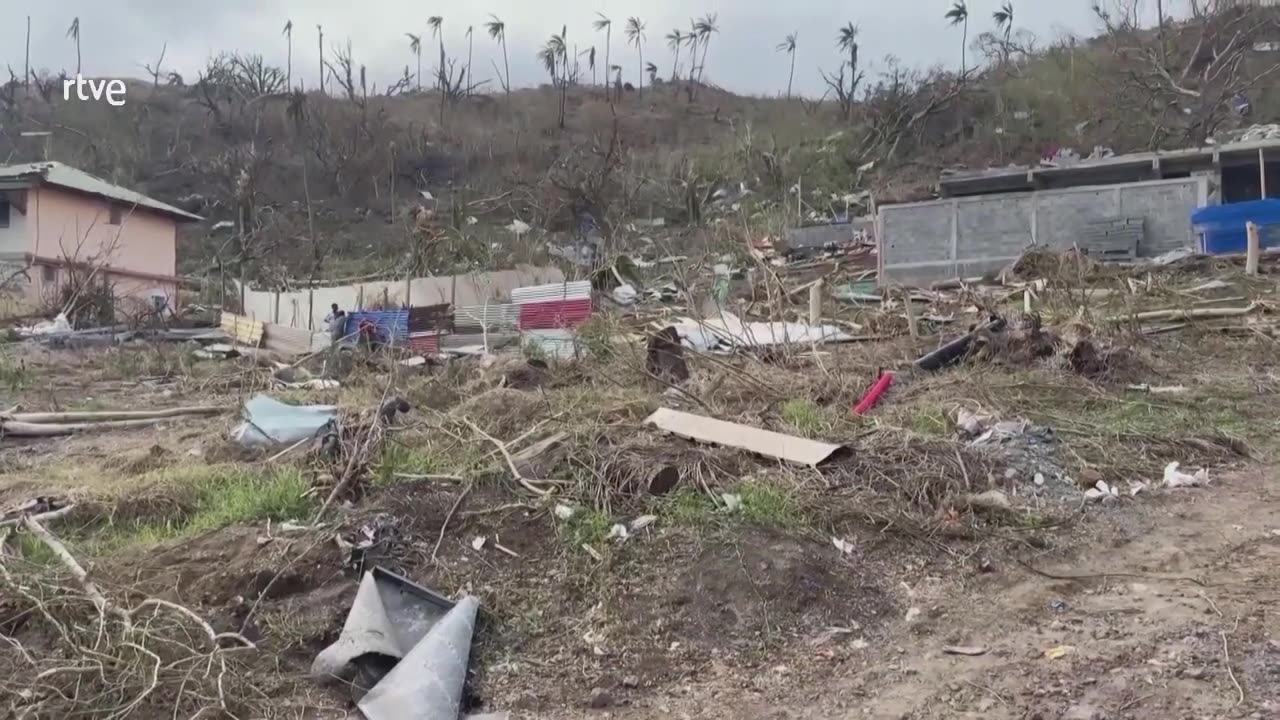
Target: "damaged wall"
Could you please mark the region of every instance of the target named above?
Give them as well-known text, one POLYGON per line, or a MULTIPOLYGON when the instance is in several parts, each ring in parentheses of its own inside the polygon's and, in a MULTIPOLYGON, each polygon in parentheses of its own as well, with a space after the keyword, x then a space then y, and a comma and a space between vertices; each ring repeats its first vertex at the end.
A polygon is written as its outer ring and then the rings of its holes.
POLYGON ((323 318, 330 312, 330 305, 336 303, 345 311, 384 307, 423 306, 449 302, 455 306, 480 305, 508 300, 513 289, 525 286, 565 281, 563 273, 556 268, 521 265, 517 269, 453 276, 445 276, 389 281, 372 281, 355 285, 328 287, 283 292, 243 289, 243 314, 249 317, 290 327, 317 330, 324 328, 323 318))
POLYGON ((1195 177, 1105 186, 1085 187, 1017 194, 977 196, 881 207, 878 215, 880 244, 881 280, 919 284, 956 277, 973 277, 996 271, 1017 258, 1026 247, 1035 244, 1059 250, 1069 249, 1078 240, 1087 223, 1114 217, 1143 217, 1146 229, 1137 254, 1149 258, 1180 247, 1194 246, 1195 238, 1190 225, 1191 211, 1208 203, 1208 177, 1195 177))

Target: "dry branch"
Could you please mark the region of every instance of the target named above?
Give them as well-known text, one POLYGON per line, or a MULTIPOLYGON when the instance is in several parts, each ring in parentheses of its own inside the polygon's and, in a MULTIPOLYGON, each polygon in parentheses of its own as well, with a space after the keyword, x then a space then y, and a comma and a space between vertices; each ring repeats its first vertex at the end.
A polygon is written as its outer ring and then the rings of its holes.
POLYGON ((85 423, 105 421, 118 421, 148 419, 160 419, 191 415, 212 415, 224 412, 225 408, 210 406, 138 411, 63 412, 51 413, 15 413, 3 415, 2 419, 16 422, 38 424, 67 423, 85 423))

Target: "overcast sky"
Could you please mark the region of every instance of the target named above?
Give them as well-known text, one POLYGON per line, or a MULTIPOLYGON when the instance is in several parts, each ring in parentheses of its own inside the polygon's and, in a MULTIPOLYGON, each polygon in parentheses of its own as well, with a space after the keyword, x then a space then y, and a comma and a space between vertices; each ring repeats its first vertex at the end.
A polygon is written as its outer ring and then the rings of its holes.
MULTIPOLYGON (((787 57, 774 49, 787 33, 798 32, 795 92, 819 96, 824 88, 817 68, 832 70, 841 62, 833 43, 838 27, 851 20, 861 28, 861 57, 879 67, 888 53, 913 66, 959 65, 961 32, 942 19, 950 0, 741 0, 692 3, 669 0, 435 0, 57 0, 30 4, 32 68, 75 71, 76 51, 66 33, 73 18, 80 17, 83 74, 100 77, 143 76, 142 63, 153 63, 166 42, 165 70, 175 69, 191 81, 210 56, 220 50, 262 54, 271 62, 285 65, 286 42, 280 31, 287 20, 294 21, 293 63, 295 83, 301 78, 312 88, 318 73, 316 24, 324 25, 325 43, 351 41, 358 61, 366 65, 380 88, 414 62, 405 32, 427 33, 427 16, 443 15, 447 51, 466 55, 466 27, 475 25, 474 77, 490 78, 501 53, 480 27, 492 12, 507 23, 512 77, 516 86, 541 82, 546 76, 534 57, 537 47, 567 23, 569 42, 582 51, 595 44, 603 67, 604 37, 590 26, 598 11, 615 20, 611 61, 624 66, 624 78, 634 83, 638 65, 634 49, 626 46, 621 29, 628 15, 637 14, 646 25, 645 60, 657 63, 661 77, 670 75, 672 56, 663 37, 674 28, 688 29, 690 13, 718 12, 720 33, 711 40, 705 79, 740 93, 774 94, 786 91, 787 57)), ((1089 35, 1097 29, 1087 0, 1014 0, 1016 26, 1034 33, 1043 44, 1070 33, 1089 35)), ((0 27, 0 59, 22 73, 25 21, 11 10, 0 27)), ((970 0, 970 37, 993 27, 991 16, 1002 0, 970 0)), ((423 50, 425 73, 436 52, 423 50)))

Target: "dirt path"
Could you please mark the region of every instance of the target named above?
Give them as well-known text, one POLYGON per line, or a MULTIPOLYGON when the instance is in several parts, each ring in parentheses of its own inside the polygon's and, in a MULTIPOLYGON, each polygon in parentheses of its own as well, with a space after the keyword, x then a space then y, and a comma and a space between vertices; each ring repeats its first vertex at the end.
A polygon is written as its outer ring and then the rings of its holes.
POLYGON ((563 717, 651 718, 655 713, 676 718, 824 718, 921 719, 964 718, 1074 720, 1133 718, 1280 718, 1280 629, 1274 624, 1280 598, 1280 492, 1274 485, 1280 471, 1269 469, 1234 475, 1205 490, 1186 490, 1127 503, 1096 523, 1096 550, 1069 560, 1040 558, 1039 569, 1055 575, 1092 577, 1070 580, 1050 579, 1014 563, 962 579, 937 578, 908 591, 920 612, 910 623, 902 619, 886 636, 860 649, 856 631, 837 651, 818 645, 812 652, 833 657, 830 670, 812 674, 792 669, 813 664, 780 658, 780 664, 753 669, 709 667, 670 694, 616 698, 612 707, 563 717), (984 646, 987 653, 976 657, 943 654, 947 645, 984 646), (1061 646, 1066 653, 1054 660, 1045 651, 1061 646))

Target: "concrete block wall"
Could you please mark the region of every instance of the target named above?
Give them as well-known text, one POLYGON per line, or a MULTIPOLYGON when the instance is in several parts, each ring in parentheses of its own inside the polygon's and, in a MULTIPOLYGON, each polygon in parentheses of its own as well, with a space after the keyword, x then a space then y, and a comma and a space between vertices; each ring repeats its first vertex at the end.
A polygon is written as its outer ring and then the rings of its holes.
POLYGON ((1195 245, 1189 219, 1192 211, 1208 202, 1208 177, 1194 177, 1110 186, 1085 187, 1020 194, 982 196, 882 206, 877 217, 882 283, 895 282, 920 285, 955 277, 971 277, 996 272, 1018 257, 1026 247, 1037 244, 1064 251, 1077 242, 1086 223, 1111 217, 1130 216, 1145 218, 1145 235, 1139 247, 1139 256, 1155 256, 1173 249, 1195 245))

